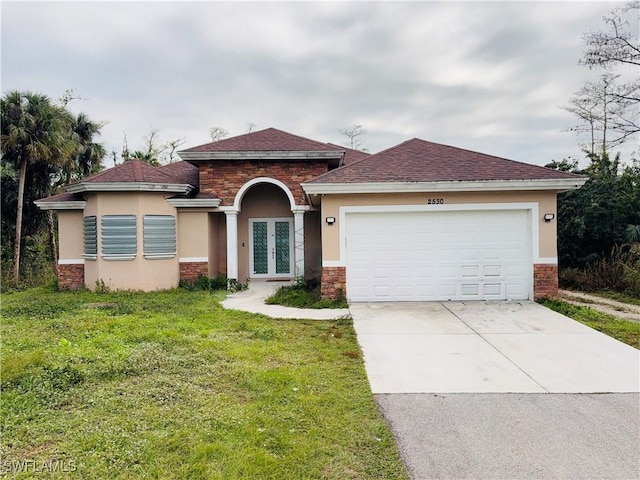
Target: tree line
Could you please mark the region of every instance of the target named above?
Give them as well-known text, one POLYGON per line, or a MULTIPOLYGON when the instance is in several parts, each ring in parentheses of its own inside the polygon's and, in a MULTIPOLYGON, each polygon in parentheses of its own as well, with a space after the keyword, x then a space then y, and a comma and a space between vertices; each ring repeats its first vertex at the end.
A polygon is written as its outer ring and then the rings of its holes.
POLYGON ((72 98, 68 91, 56 103, 45 95, 32 92, 10 91, 1 99, 1 153, 2 215, 1 228, 3 280, 7 280, 4 274, 11 258, 12 281, 14 285, 19 285, 22 245, 26 242, 35 252, 30 259, 30 265, 38 264, 37 258, 42 252, 36 248, 39 240, 41 245, 42 230, 46 226, 49 250, 54 270, 57 266, 55 223, 52 212, 44 213, 39 211, 32 201, 58 192, 62 187, 82 177, 98 171, 105 153, 104 147, 95 141, 102 125, 89 119, 85 113, 75 115, 66 107, 72 98))
POLYGON ((604 19, 604 31, 590 32, 584 35, 585 51, 580 63, 589 68, 603 71, 598 81, 586 83, 570 100, 564 108, 576 116, 578 122, 571 130, 578 134, 579 144, 589 164, 581 169, 578 161, 570 159, 548 163, 547 167, 586 175, 590 178, 581 189, 562 193, 558 197, 558 249, 561 283, 566 287, 590 290, 613 290, 640 297, 640 162, 635 157, 623 162, 619 154, 612 153, 616 147, 628 141, 636 141, 639 133, 640 81, 637 70, 640 65, 640 48, 637 37, 631 31, 630 21, 637 21, 640 2, 635 1, 613 10, 604 19), (637 73, 631 81, 621 82, 617 69, 633 66, 637 73))

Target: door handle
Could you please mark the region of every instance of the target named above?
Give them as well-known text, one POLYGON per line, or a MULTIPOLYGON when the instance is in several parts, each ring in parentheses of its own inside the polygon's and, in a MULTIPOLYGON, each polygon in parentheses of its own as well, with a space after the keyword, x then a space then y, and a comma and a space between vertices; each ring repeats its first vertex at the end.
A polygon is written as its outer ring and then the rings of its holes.
POLYGON ((275 259, 275 248, 272 248, 272 259, 275 259))

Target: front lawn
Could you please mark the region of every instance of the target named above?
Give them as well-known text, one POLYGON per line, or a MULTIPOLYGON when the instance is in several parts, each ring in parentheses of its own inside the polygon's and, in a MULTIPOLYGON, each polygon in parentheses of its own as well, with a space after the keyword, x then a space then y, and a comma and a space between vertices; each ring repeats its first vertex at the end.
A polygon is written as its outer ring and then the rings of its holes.
POLYGON ((576 306, 560 300, 552 300, 546 299, 539 302, 543 305, 549 308, 569 317, 610 336, 633 347, 640 349, 640 323, 620 319, 611 315, 606 314, 589 307, 576 306))
POLYGON ((251 479, 407 479, 393 439, 376 407, 368 385, 352 322, 345 320, 331 322, 278 320, 221 308, 222 293, 175 291, 155 293, 63 293, 40 289, 1 295, 2 333, 1 472, 26 470, 16 478, 32 478, 37 467, 37 478, 61 478, 61 468, 74 478, 251 479))

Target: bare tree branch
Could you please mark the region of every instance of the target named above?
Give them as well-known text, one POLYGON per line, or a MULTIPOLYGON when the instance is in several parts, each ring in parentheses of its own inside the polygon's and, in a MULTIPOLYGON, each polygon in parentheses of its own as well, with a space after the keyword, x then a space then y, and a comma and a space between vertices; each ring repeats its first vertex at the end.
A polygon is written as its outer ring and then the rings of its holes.
POLYGON ((227 137, 229 133, 227 130, 221 127, 212 127, 209 129, 209 133, 212 141, 215 142, 219 141, 227 137))
POLYGON ((363 137, 367 134, 367 132, 362 125, 353 125, 344 129, 340 129, 340 133, 347 138, 346 139, 345 146, 352 149, 366 151, 363 147, 364 139, 363 137))
POLYGON ((607 28, 606 32, 589 32, 582 37, 588 46, 580 63, 591 68, 611 68, 619 64, 640 65, 640 47, 638 43, 638 37, 629 31, 629 21, 624 16, 631 17, 632 22, 638 23, 638 16, 637 12, 640 8, 640 1, 636 0, 630 2, 624 7, 614 9, 609 16, 603 19, 607 28))

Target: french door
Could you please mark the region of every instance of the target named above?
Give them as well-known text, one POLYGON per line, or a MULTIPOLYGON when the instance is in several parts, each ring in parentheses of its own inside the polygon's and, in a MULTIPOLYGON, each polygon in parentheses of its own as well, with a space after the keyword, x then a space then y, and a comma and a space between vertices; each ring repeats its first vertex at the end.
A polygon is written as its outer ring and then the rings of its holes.
POLYGON ((249 219, 250 253, 250 270, 252 278, 285 277, 291 277, 293 264, 293 231, 291 218, 263 218, 259 219, 249 219))

